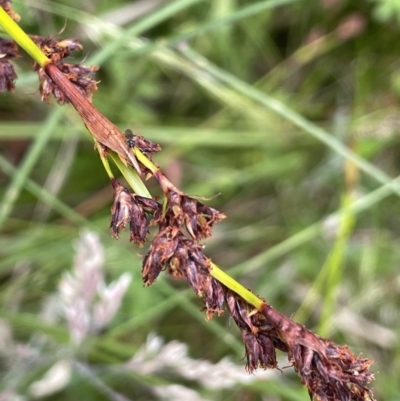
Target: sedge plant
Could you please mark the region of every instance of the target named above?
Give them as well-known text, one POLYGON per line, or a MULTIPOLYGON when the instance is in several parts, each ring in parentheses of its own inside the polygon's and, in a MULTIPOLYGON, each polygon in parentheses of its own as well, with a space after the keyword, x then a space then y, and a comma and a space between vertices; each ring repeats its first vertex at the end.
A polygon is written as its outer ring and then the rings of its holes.
POLYGON ((139 246, 151 240, 149 250, 143 260, 142 277, 145 286, 153 284, 162 270, 176 279, 185 279, 197 295, 203 298, 207 320, 228 310, 240 330, 245 349, 247 361, 246 369, 251 372, 258 368, 277 368, 276 349, 286 352, 290 362, 308 390, 312 400, 330 401, 339 400, 374 401, 374 395, 367 385, 375 378, 369 370, 372 360, 354 355, 347 346, 340 346, 325 338, 320 337, 276 310, 265 300, 243 286, 223 271, 204 254, 202 240, 212 235, 213 225, 226 218, 224 214, 185 193, 175 186, 152 160, 153 155, 162 149, 158 145, 128 130, 124 133, 101 113, 90 101, 98 87, 91 75, 98 68, 66 63, 65 59, 74 51, 82 48, 77 40, 48 38, 27 35, 15 21, 18 17, 12 10, 10 2, 2 0, 0 4, 0 24, 11 39, 0 39, 0 90, 12 92, 17 77, 10 62, 18 53, 17 43, 34 61, 34 68, 38 75, 40 92, 43 100, 49 102, 52 97, 60 104, 72 104, 93 138, 99 155, 114 191, 110 228, 114 237, 118 238, 122 229, 129 226, 130 240, 139 246), (143 181, 151 177, 158 183, 163 195, 160 200, 151 195, 143 181), (125 178, 129 188, 118 182, 108 161, 111 160, 125 178), (150 226, 156 227, 156 233, 152 239, 148 238, 150 226))

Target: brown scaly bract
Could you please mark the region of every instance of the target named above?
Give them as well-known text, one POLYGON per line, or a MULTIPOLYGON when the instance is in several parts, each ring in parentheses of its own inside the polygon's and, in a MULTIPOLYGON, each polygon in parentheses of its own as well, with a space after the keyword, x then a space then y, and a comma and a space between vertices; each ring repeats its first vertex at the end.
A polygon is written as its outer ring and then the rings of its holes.
POLYGON ((164 212, 158 203, 153 200, 139 197, 131 193, 116 181, 112 180, 114 191, 114 201, 112 207, 111 226, 114 238, 118 238, 119 233, 129 222, 132 241, 141 245, 146 239, 149 225, 158 225, 158 230, 153 239, 148 252, 143 261, 142 275, 145 286, 151 285, 155 281, 162 270, 178 279, 186 279, 197 295, 204 298, 208 320, 215 313, 219 314, 223 312, 224 294, 222 285, 210 275, 210 260, 203 254, 203 245, 197 243, 199 239, 210 236, 213 224, 223 219, 224 215, 175 189, 166 189, 167 204, 164 212), (144 211, 154 215, 149 223, 144 211), (185 229, 189 236, 184 233, 185 229))

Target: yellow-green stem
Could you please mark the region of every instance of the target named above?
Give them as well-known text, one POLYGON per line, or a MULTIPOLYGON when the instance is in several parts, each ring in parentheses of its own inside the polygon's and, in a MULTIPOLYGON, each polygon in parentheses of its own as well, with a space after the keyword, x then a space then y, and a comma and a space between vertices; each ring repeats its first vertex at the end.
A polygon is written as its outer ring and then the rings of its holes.
POLYGON ((10 16, 6 13, 2 7, 0 7, 0 24, 4 29, 13 39, 18 45, 22 48, 42 67, 50 61, 41 50, 29 37, 10 16))
POLYGON ((241 296, 244 300, 258 309, 260 309, 265 302, 258 297, 239 283, 226 273, 219 268, 215 263, 211 263, 211 275, 216 279, 223 284, 228 288, 237 294, 241 296))
POLYGON ((102 148, 98 142, 99 141, 95 140, 95 145, 97 149, 101 160, 103 165, 110 179, 114 178, 114 176, 111 169, 107 158, 103 153, 102 148))
POLYGON ((140 163, 141 163, 153 173, 154 173, 160 169, 147 157, 137 148, 133 148, 133 151, 135 156, 140 163))
POLYGON ((152 198, 152 197, 147 188, 136 171, 129 167, 124 164, 121 160, 114 152, 110 152, 110 156, 121 172, 128 183, 136 194, 148 198, 152 198))

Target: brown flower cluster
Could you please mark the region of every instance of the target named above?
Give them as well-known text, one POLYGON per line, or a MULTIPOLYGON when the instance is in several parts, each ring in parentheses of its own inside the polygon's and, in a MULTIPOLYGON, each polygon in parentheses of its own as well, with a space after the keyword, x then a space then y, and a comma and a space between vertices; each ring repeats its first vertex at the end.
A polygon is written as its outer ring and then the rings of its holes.
POLYGON ((112 184, 114 191, 114 200, 111 211, 112 216, 110 226, 114 238, 118 239, 120 231, 125 228, 127 224, 129 224, 130 232, 130 240, 140 246, 146 241, 146 237, 148 232, 149 222, 147 218, 146 213, 156 216, 160 210, 160 205, 152 199, 142 197, 132 193, 126 188, 119 184, 117 180, 113 179, 112 184))
MULTIPOLYGON (((118 238, 121 230, 129 226, 130 240, 141 246, 148 240, 149 226, 157 227, 148 251, 143 260, 142 277, 145 285, 151 285, 163 270, 175 278, 186 280, 198 296, 203 297, 207 319, 211 319, 214 314, 221 314, 226 308, 241 331, 247 360, 246 369, 251 372, 258 368, 277 368, 276 349, 287 353, 290 362, 307 388, 313 401, 375 401, 372 392, 365 386, 373 380, 373 375, 369 370, 372 361, 353 355, 347 346, 338 346, 327 339, 323 339, 275 310, 263 300, 262 307, 256 309, 213 277, 211 261, 204 255, 201 240, 211 236, 214 224, 225 218, 222 213, 185 194, 173 185, 159 169, 151 172, 143 166, 143 170, 151 173, 160 186, 164 196, 162 204, 154 199, 142 197, 133 193, 113 179, 114 201, 112 206, 110 227, 114 237, 118 238)), ((125 136, 88 101, 97 88, 96 82, 89 77, 97 68, 65 63, 64 59, 77 50, 82 50, 82 46, 75 40, 61 40, 31 36, 53 63, 47 69, 52 77, 66 77, 73 85, 57 86, 41 67, 34 65, 39 76, 42 99, 49 103, 52 94, 60 104, 67 103, 76 91, 85 96, 79 105, 72 103, 84 120, 89 130, 106 150, 111 149, 133 165, 140 174, 141 169, 128 148, 138 148, 146 156, 150 157, 162 148, 127 129, 125 136), (64 92, 68 86, 72 88, 68 98, 64 92), (50 67, 58 74, 52 75, 50 67)), ((11 41, 0 38, 0 91, 13 90, 16 75, 8 60, 17 56, 17 46, 11 41)), ((7 12, 12 13, 9 0, 0 0, 0 4, 7 12)))
MULTIPOLYGON (((72 64, 64 62, 64 59, 70 56, 72 52, 82 50, 82 46, 76 39, 68 39, 58 40, 53 37, 46 38, 32 35, 31 39, 40 47, 43 52, 63 73, 85 97, 90 98, 97 90, 97 82, 90 76, 99 68, 94 66, 87 67, 79 64, 72 64)), ((37 72, 39 77, 40 89, 41 95, 43 100, 49 103, 52 95, 54 96, 58 103, 62 104, 70 102, 59 88, 38 64, 34 62, 34 68, 37 72)))
POLYGON ((374 401, 375 399, 371 390, 365 386, 374 380, 374 375, 369 371, 372 361, 368 359, 355 356, 347 346, 338 346, 328 339, 324 339, 274 309, 265 302, 260 310, 256 310, 235 294, 228 291, 226 297, 226 303, 232 316, 242 333, 242 337, 245 345, 247 361, 247 369, 251 372, 258 367, 277 367, 275 348, 288 354, 288 359, 302 380, 302 384, 307 387, 312 401, 374 401))
POLYGON ((245 347, 247 361, 246 368, 250 373, 259 367, 264 368, 278 368, 277 364, 275 348, 288 353, 288 348, 280 339, 276 330, 258 310, 248 304, 236 294, 229 290, 226 290, 225 295, 227 307, 233 319, 240 330, 245 347))
POLYGON ((375 378, 369 370, 372 361, 356 356, 345 346, 338 346, 329 340, 323 339, 275 310, 263 300, 263 306, 258 310, 249 304, 210 275, 212 267, 211 262, 204 254, 200 240, 210 236, 214 224, 226 217, 218 211, 179 191, 162 172, 158 171, 153 174, 163 191, 165 198, 163 206, 154 200, 138 197, 113 180, 114 193, 115 192, 111 223, 114 237, 118 237, 119 231, 129 223, 132 241, 141 244, 146 240, 149 225, 158 226, 158 230, 143 261, 142 276, 145 285, 152 285, 162 270, 178 279, 185 279, 197 295, 203 298, 207 319, 211 319, 214 314, 221 314, 226 308, 241 331, 247 360, 246 369, 251 372, 258 368, 278 368, 276 350, 287 353, 290 362, 306 387, 313 401, 375 401, 372 392, 365 386, 375 378))
POLYGON ((18 48, 17 44, 13 41, 8 39, 0 38, 0 92, 10 91, 10 92, 14 91, 15 87, 15 80, 17 79, 17 75, 14 70, 13 66, 10 62, 10 60, 18 56, 18 48))
MULTIPOLYGON (((154 200, 143 198, 133 194, 114 180, 113 182, 114 194, 111 223, 114 237, 118 237, 119 231, 129 223, 131 240, 141 245, 146 239, 149 225, 158 226, 158 230, 153 239, 148 252, 143 261, 142 277, 145 285, 150 285, 155 281, 162 270, 164 270, 175 278, 186 279, 197 295, 204 297, 205 306, 207 310, 207 317, 211 318, 214 313, 220 314, 223 310, 224 296, 222 285, 210 275, 210 260, 203 254, 203 245, 199 244, 199 240, 210 236, 212 227, 217 222, 226 217, 216 210, 205 205, 181 192, 170 184, 165 193, 165 203, 164 208, 154 200)), ((164 175, 162 180, 167 180, 164 175)))

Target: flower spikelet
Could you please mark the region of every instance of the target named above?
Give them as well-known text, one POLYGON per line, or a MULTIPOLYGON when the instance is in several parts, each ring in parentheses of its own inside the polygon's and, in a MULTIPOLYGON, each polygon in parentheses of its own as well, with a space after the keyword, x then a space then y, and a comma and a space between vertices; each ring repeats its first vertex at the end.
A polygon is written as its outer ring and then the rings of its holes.
POLYGON ((17 79, 17 75, 14 70, 14 68, 10 61, 12 59, 19 56, 18 53, 18 48, 15 42, 8 39, 0 38, 0 92, 4 92, 6 91, 13 92, 15 89, 15 80, 17 79))

